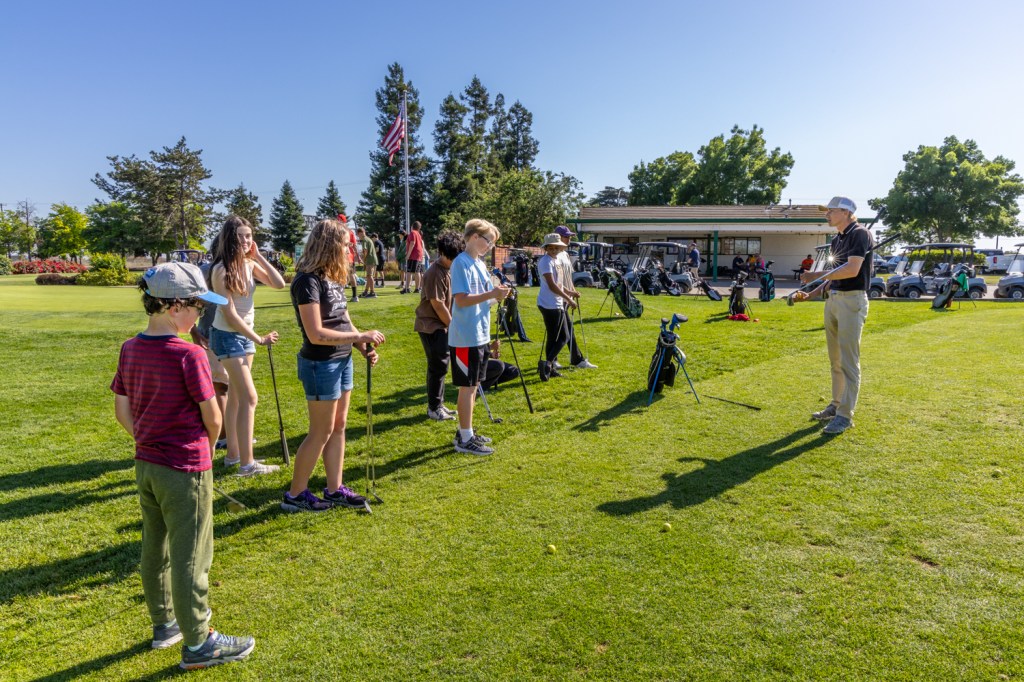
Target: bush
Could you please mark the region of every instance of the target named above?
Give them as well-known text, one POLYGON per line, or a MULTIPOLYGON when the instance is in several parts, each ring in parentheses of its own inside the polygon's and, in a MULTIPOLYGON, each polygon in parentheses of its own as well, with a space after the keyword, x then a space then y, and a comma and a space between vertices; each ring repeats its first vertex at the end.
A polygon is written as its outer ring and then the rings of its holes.
MULTIPOLYGON (((908 255, 908 260, 911 264, 916 261, 924 261, 923 271, 927 272, 933 269, 938 265, 945 262, 946 255, 941 251, 913 250, 908 255)), ((974 258, 973 263, 976 266, 984 266, 985 262, 985 255, 981 253, 973 253, 974 258)), ((961 258, 957 255, 954 262, 960 262, 961 258)))
POLYGON ((12 265, 13 274, 65 273, 70 274, 84 273, 87 269, 86 266, 75 262, 52 259, 46 260, 23 260, 15 261, 12 265))
POLYGON ((10 258, 4 254, 0 254, 0 275, 8 275, 12 274, 12 264, 10 258))
POLYGON ((78 277, 78 284, 90 286, 121 286, 135 283, 137 276, 129 272, 124 258, 118 254, 96 253, 90 256, 91 266, 89 270, 78 277))
POLYGON ((35 280, 36 285, 73 285, 77 283, 77 279, 84 275, 77 275, 67 276, 56 273, 44 273, 38 275, 35 280))
POLYGON ((282 254, 278 257, 281 264, 285 269, 285 271, 293 270, 294 262, 293 258, 287 254, 282 254))
POLYGON ((396 280, 401 279, 401 273, 397 262, 393 261, 388 261, 385 265, 383 271, 385 279, 389 279, 396 280))

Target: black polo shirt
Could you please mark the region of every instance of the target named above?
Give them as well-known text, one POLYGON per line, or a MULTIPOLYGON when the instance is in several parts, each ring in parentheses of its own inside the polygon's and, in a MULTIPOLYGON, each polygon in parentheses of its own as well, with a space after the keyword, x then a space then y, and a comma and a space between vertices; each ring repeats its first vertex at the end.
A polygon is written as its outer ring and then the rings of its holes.
POLYGON ((839 267, 847 263, 850 257, 860 257, 864 258, 861 268, 855 277, 831 281, 831 289, 837 291, 868 291, 871 274, 871 260, 868 256, 868 252, 874 245, 873 237, 869 231, 858 223, 853 221, 842 233, 838 233, 831 242, 831 251, 834 267, 839 267))

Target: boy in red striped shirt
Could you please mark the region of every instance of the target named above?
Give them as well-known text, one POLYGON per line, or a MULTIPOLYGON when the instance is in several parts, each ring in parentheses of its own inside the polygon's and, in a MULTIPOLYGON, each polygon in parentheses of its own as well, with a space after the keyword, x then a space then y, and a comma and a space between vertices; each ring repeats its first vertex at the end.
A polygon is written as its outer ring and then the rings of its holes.
POLYGON ((212 504, 213 488, 211 455, 222 423, 211 380, 210 367, 203 349, 180 338, 192 328, 206 303, 225 304, 228 300, 209 291, 199 267, 184 263, 167 263, 149 269, 140 282, 143 305, 150 319, 146 330, 122 345, 117 371, 110 387, 115 394, 115 418, 136 441, 135 472, 143 520, 141 574, 145 598, 153 626, 152 648, 167 648, 184 639, 181 667, 189 670, 246 658, 256 646, 252 637, 228 637, 209 627, 210 612, 207 605, 208 577, 213 551, 212 504))

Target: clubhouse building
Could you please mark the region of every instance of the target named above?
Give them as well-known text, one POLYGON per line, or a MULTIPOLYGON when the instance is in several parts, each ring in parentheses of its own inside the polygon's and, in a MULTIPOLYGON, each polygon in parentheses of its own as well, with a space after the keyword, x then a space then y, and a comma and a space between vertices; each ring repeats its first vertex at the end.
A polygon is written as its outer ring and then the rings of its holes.
MULTIPOLYGON (((735 257, 759 254, 767 261, 774 260, 773 270, 777 278, 790 278, 805 256, 814 253, 815 247, 829 242, 836 231, 827 224, 823 206, 783 204, 762 206, 674 206, 586 207, 582 208, 573 228, 579 235, 578 239, 630 245, 648 241, 696 242, 706 265, 706 277, 726 276, 735 257)), ((872 218, 859 221, 868 228, 875 222, 872 218)))

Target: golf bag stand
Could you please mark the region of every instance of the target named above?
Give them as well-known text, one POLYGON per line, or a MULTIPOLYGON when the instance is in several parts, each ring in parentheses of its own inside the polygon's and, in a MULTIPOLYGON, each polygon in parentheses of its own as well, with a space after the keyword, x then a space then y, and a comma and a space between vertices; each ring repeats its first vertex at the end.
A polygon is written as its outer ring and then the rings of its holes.
POLYGON ((682 371, 698 404, 700 400, 685 366, 686 356, 678 346, 679 335, 674 331, 677 326, 689 318, 677 313, 672 316, 671 321, 667 318, 662 318, 660 331, 657 346, 652 358, 648 373, 648 389, 649 393, 647 405, 652 404, 654 393, 660 393, 665 385, 674 386, 675 377, 678 371, 682 371))

